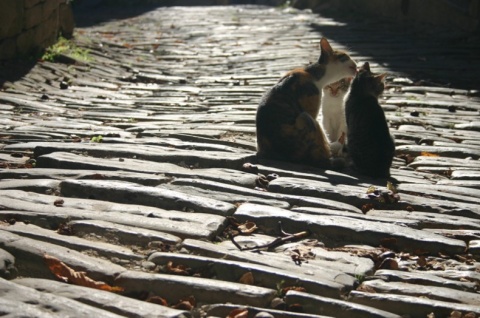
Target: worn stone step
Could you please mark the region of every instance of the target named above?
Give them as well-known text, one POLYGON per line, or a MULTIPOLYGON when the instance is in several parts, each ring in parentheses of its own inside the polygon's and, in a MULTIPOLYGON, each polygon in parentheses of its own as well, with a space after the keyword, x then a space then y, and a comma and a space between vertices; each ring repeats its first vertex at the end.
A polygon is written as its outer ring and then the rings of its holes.
POLYGON ((366 288, 374 290, 376 293, 387 294, 405 295, 412 296, 434 300, 471 305, 476 305, 480 304, 480 294, 473 292, 469 292, 445 287, 431 286, 424 286, 416 284, 401 282, 385 282, 380 279, 376 279, 372 280, 368 280, 363 282, 360 288, 366 288))
POLYGON ((303 311, 311 314, 324 315, 338 317, 346 317, 346 316, 362 318, 400 318, 400 316, 390 312, 385 309, 381 310, 374 307, 370 307, 367 305, 359 304, 341 300, 336 300, 328 298, 295 291, 288 291, 285 297, 286 303, 292 305, 300 305, 303 311))
POLYGON ((31 169, 27 168, 9 169, 0 169, 0 179, 28 179, 33 180, 32 183, 37 181, 34 179, 52 179, 56 180, 75 179, 90 179, 113 180, 132 182, 148 186, 154 186, 171 181, 171 177, 167 177, 162 174, 141 173, 130 171, 116 170, 118 171, 104 170, 92 170, 70 169, 62 169, 60 167, 52 168, 31 169))
POLYGON ((348 300, 354 303, 377 308, 380 310, 388 310, 399 315, 408 315, 413 318, 422 318, 432 313, 436 316, 441 317, 448 317, 452 311, 458 311, 465 314, 472 312, 477 315, 480 314, 480 308, 476 305, 457 304, 455 303, 429 299, 420 297, 390 294, 372 293, 357 291, 352 291, 349 296, 348 300))
POLYGON ((247 273, 251 273, 254 281, 253 285, 277 290, 279 282, 283 282, 283 286, 301 286, 311 293, 328 297, 339 299, 341 295, 345 293, 349 287, 333 281, 327 280, 318 276, 313 279, 308 275, 291 272, 277 268, 268 266, 236 261, 212 258, 200 256, 157 252, 150 255, 148 260, 158 265, 163 266, 170 262, 175 266, 181 265, 191 269, 194 272, 200 272, 207 269, 209 275, 219 280, 234 282, 239 282, 241 277, 247 273))
POLYGON ((400 220, 415 220, 417 227, 421 229, 428 228, 453 229, 480 229, 480 219, 476 219, 454 215, 448 215, 436 213, 399 211, 397 210, 370 210, 365 214, 373 219, 380 218, 386 220, 390 219, 390 222, 403 222, 400 220))
POLYGON ((120 315, 84 304, 60 295, 55 295, 38 291, 33 288, 28 287, 0 278, 0 293, 3 295, 0 299, 0 305, 3 315, 13 317, 69 317, 73 316, 81 318, 97 317, 114 318, 125 317, 120 315))
POLYGON ((137 205, 129 205, 113 203, 105 201, 72 198, 64 199, 62 206, 55 207, 54 203, 59 197, 15 190, 2 190, 0 194, 2 198, 2 205, 5 210, 0 212, 8 217, 13 217, 20 221, 28 222, 49 229, 57 229, 61 223, 77 220, 98 220, 130 226, 148 229, 172 234, 183 238, 187 237, 196 238, 213 239, 223 228, 226 219, 221 216, 209 214, 200 214, 177 211, 168 211, 156 208, 137 205))
POLYGON ((110 292, 79 286, 72 285, 61 282, 43 279, 27 278, 20 278, 13 281, 16 284, 34 289, 41 293, 63 298, 67 298, 88 306, 123 316, 140 318, 143 317, 161 317, 182 318, 191 316, 190 312, 178 310, 155 304, 126 297, 110 292))
POLYGON ((112 284, 114 277, 126 270, 124 267, 96 257, 90 256, 62 246, 25 237, 0 229, 0 247, 15 256, 16 265, 18 269, 19 276, 24 276, 42 278, 55 279, 55 276, 51 273, 43 259, 45 254, 55 257, 77 271, 85 271, 90 278, 112 284))
POLYGON ((464 281, 438 276, 436 271, 411 271, 407 272, 395 270, 382 269, 376 271, 373 277, 381 279, 388 282, 400 282, 425 286, 432 286, 471 292, 476 292, 476 284, 473 282, 464 281))
POLYGON ((0 189, 4 190, 9 189, 13 189, 18 190, 35 192, 42 193, 54 193, 59 187, 60 181, 56 180, 47 179, 25 180, 20 180, 3 180, 0 184, 0 189))
MULTIPOLYGON (((301 267, 295 264, 290 256, 285 253, 280 253, 277 251, 265 251, 252 257, 252 252, 241 251, 231 243, 219 245, 203 241, 187 239, 182 242, 181 246, 191 253, 212 258, 222 258, 228 260, 258 264, 268 266, 315 277, 318 276, 320 281, 332 281, 347 286, 353 286, 355 282, 354 274, 365 275, 373 271, 373 262, 367 259, 349 259, 348 254, 334 254, 327 253, 323 258, 319 256, 316 260, 309 263, 304 262, 301 267), (345 257, 349 260, 345 262, 345 257)), ((250 238, 248 242, 237 239, 239 244, 248 246, 259 243, 264 244, 267 238, 260 236, 260 239, 250 238)), ((275 239, 271 237, 269 241, 275 239)), ((284 251, 284 247, 279 248, 284 251)))
MULTIPOLYGON (((86 157, 81 155, 65 152, 56 152, 47 155, 43 155, 37 158, 37 163, 36 167, 44 169, 50 169, 54 168, 63 170, 67 169, 74 170, 78 169, 101 170, 105 171, 114 170, 121 170, 116 173, 122 176, 128 174, 128 172, 137 172, 150 174, 150 178, 162 180, 158 184, 169 181, 171 177, 186 177, 184 178, 199 177, 216 181, 220 181, 225 183, 253 187, 255 183, 256 176, 252 174, 236 170, 225 168, 217 168, 195 169, 185 167, 185 164, 177 165, 169 163, 135 159, 129 158, 106 158, 86 157)), ((116 175, 112 171, 105 176, 116 175)), ((146 177, 139 176, 141 181, 146 177)), ((123 177, 118 179, 126 179, 127 175, 123 177)), ((139 183, 145 184, 145 180, 139 183)), ((98 174, 103 174, 100 170, 98 174)), ((133 174, 132 178, 136 177, 133 174)))
POLYGON ((426 152, 438 155, 442 157, 462 158, 464 159, 470 157, 477 161, 480 157, 480 151, 475 149, 458 147, 432 146, 414 145, 396 146, 396 154, 408 154, 412 156, 416 156, 421 155, 422 152, 426 152))
POLYGON ((20 236, 30 238, 38 241, 50 243, 88 254, 109 259, 115 258, 130 261, 141 260, 145 256, 135 253, 128 248, 102 242, 84 239, 69 235, 61 235, 56 231, 44 229, 32 224, 26 224, 22 222, 15 222, 15 224, 3 227, 1 229, 13 233, 14 233, 20 236))
POLYGON ((378 246, 382 244, 382 240, 392 238, 396 249, 403 251, 416 251, 419 247, 423 251, 433 254, 440 252, 451 255, 465 252, 466 246, 463 241, 451 239, 424 231, 409 228, 393 224, 356 219, 347 217, 307 215, 267 206, 250 204, 242 204, 233 215, 239 220, 255 222, 262 231, 270 234, 277 230, 271 226, 282 221, 284 229, 293 233, 307 230, 311 231, 313 236, 322 240, 328 245, 335 246, 356 243, 378 246))
POLYGON ((128 294, 133 295, 148 292, 166 299, 169 302, 176 302, 180 299, 185 299, 190 296, 194 297, 198 304, 229 302, 245 305, 267 307, 276 294, 276 290, 261 287, 217 280, 213 281, 210 279, 195 277, 188 277, 160 274, 129 271, 122 273, 115 278, 115 285, 122 287, 126 290, 128 294))
POLYGON ((201 151, 173 149, 166 147, 143 145, 139 145, 133 148, 127 144, 78 143, 25 143, 5 146, 5 150, 9 150, 24 151, 30 149, 34 149, 35 157, 56 152, 68 152, 75 151, 78 153, 87 153, 92 156, 99 157, 113 157, 134 158, 162 162, 178 163, 183 162, 187 165, 192 166, 197 166, 205 168, 213 167, 236 168, 240 168, 243 163, 254 160, 255 154, 234 154, 226 152, 211 151, 207 152, 201 151))
POLYGON ((186 193, 155 187, 146 187, 138 184, 118 181, 86 180, 65 180, 60 183, 61 195, 68 197, 76 197, 107 200, 113 202, 132 204, 139 204, 171 210, 190 211, 194 212, 215 214, 225 216, 231 215, 235 209, 234 205, 207 197, 196 196, 186 193))
POLYGON ((66 224, 72 228, 74 235, 79 237, 88 238, 92 237, 99 238, 113 244, 119 244, 129 246, 137 246, 143 248, 147 248, 151 242, 161 242, 167 245, 174 246, 180 243, 182 241, 179 237, 169 234, 144 228, 105 221, 95 220, 76 220, 74 221, 70 221, 66 224))
MULTIPOLYGON (((294 178, 285 178, 281 177, 270 182, 267 189, 272 192, 323 198, 347 203, 356 206, 360 209, 364 204, 374 203, 366 194, 369 185, 354 186, 352 185, 333 185, 327 182, 294 178)), ((395 209, 410 209, 410 207, 417 211, 446 213, 466 216, 469 217, 478 215, 478 210, 476 204, 441 200, 428 198, 423 196, 417 196, 399 192, 400 201, 394 204, 384 205, 384 208, 395 209)), ((386 185, 380 184, 381 188, 386 185)))
POLYGON ((276 318, 331 318, 332 316, 317 315, 311 314, 302 313, 298 313, 290 311, 256 307, 249 306, 245 306, 234 304, 227 303, 225 304, 215 304, 202 306, 202 310, 206 312, 208 316, 217 317, 227 317, 233 310, 241 308, 242 309, 247 309, 248 313, 257 317, 261 317, 261 314, 267 313, 271 315, 276 318))
POLYGON ((296 207, 291 209, 292 212, 296 212, 315 215, 325 215, 333 217, 337 216, 341 217, 345 217, 364 220, 366 221, 381 222, 391 223, 396 224, 402 226, 407 226, 411 228, 421 228, 421 222, 415 219, 411 219, 398 217, 394 218, 387 214, 392 211, 383 211, 383 214, 373 215, 368 214, 372 211, 377 211, 372 209, 365 214, 358 213, 354 213, 343 211, 327 209, 323 208, 307 207, 296 207))
POLYGON ((235 193, 240 195, 253 196, 264 200, 262 204, 273 201, 287 202, 292 206, 306 206, 319 207, 331 209, 348 211, 354 213, 360 213, 360 210, 355 207, 348 204, 326 199, 300 196, 260 191, 255 189, 236 186, 213 181, 198 179, 178 178, 169 183, 173 185, 181 185, 198 187, 207 190, 216 190, 231 193, 235 193))

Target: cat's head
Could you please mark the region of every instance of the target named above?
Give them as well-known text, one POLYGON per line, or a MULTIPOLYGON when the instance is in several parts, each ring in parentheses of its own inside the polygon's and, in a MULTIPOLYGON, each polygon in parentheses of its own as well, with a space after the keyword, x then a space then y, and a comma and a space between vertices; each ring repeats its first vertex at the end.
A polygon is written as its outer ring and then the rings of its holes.
POLYGON ((385 73, 379 74, 375 74, 371 72, 370 67, 368 62, 365 62, 364 65, 359 68, 359 70, 352 83, 352 87, 354 86, 358 89, 363 91, 366 94, 372 95, 378 97, 384 90, 385 86, 384 81, 387 74, 385 73))
POLYGON ((342 78, 341 80, 328 85, 324 88, 324 91, 328 93, 331 97, 344 97, 347 92, 350 86, 351 80, 352 82, 353 77, 342 78))
POLYGON ((324 65, 326 74, 331 78, 332 78, 332 82, 338 81, 343 78, 348 77, 354 76, 356 74, 357 68, 356 64, 346 52, 339 50, 334 50, 330 45, 326 38, 322 38, 320 42, 320 46, 321 50, 320 56, 318 60, 318 65, 324 65))

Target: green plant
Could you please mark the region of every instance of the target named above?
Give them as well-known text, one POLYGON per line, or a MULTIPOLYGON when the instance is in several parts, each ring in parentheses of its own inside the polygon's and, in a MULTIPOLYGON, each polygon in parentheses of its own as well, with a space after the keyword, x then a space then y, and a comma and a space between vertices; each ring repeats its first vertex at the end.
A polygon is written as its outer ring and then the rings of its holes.
POLYGON ((365 280, 366 279, 365 275, 360 274, 356 274, 355 277, 355 279, 359 282, 357 283, 362 284, 365 280))
POLYGON ((97 135, 99 136, 94 136, 91 138, 91 142, 95 142, 99 143, 102 142, 103 138, 103 136, 101 135, 97 135))
POLYGON ((61 56, 67 56, 73 59, 83 61, 89 61, 92 59, 89 55, 89 50, 87 49, 77 47, 73 41, 60 36, 57 42, 51 46, 47 48, 41 58, 42 60, 52 62, 57 62, 61 56))

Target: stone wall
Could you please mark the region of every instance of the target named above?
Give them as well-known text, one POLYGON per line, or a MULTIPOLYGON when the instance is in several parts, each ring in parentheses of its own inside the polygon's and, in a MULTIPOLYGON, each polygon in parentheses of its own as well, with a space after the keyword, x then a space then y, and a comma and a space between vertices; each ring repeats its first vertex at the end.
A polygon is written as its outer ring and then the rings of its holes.
POLYGON ((0 0, 0 59, 9 59, 28 56, 39 53, 43 49, 55 43, 60 33, 68 38, 73 32, 74 25, 72 12, 69 4, 69 0, 0 0))

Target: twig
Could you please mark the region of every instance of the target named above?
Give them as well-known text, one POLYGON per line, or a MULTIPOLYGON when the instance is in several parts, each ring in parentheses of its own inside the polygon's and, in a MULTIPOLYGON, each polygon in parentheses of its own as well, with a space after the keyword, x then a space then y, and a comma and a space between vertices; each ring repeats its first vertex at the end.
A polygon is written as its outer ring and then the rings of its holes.
POLYGON ((230 238, 232 242, 239 250, 244 251, 248 251, 248 250, 252 251, 266 248, 267 249, 271 249, 279 246, 288 242, 300 239, 307 237, 311 234, 309 230, 291 234, 283 231, 282 226, 280 221, 279 223, 280 231, 282 236, 276 238, 272 241, 268 243, 251 247, 241 247, 234 239, 235 236, 231 235, 230 234, 230 238))

